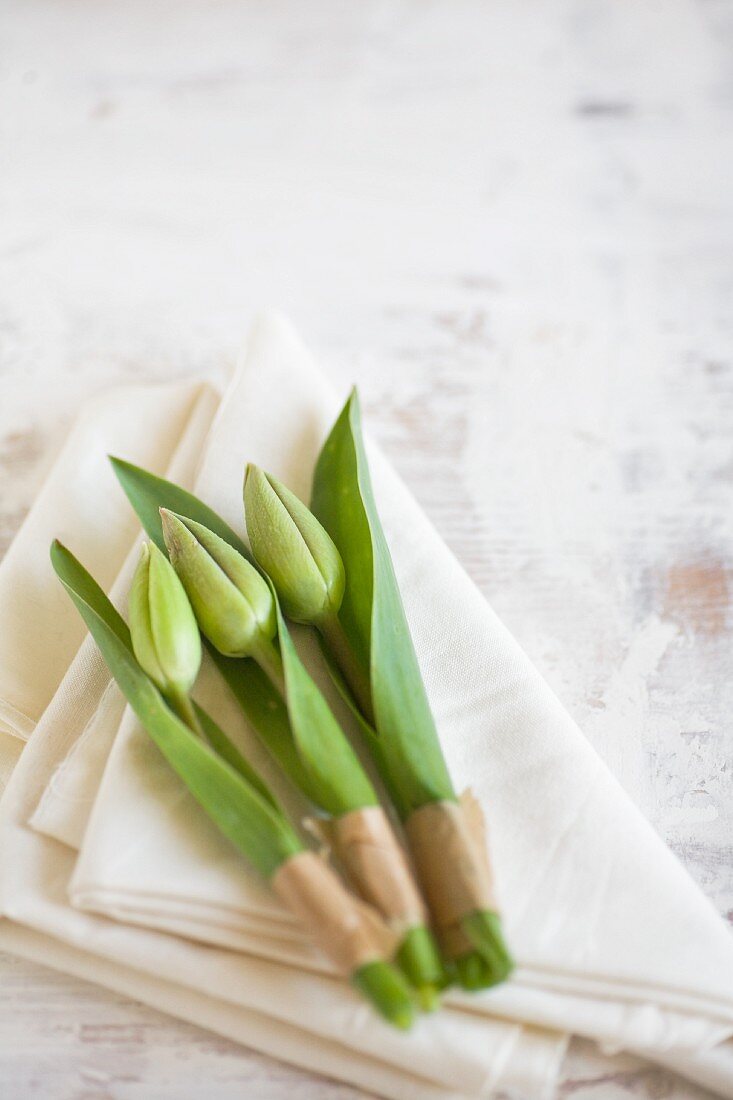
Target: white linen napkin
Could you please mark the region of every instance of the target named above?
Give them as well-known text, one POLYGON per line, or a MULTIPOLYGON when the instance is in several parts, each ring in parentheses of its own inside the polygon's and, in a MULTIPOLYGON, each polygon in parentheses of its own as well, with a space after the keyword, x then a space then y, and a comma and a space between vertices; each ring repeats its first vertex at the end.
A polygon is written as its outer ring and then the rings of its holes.
MULTIPOLYGON (((488 809, 494 852, 511 945, 524 965, 514 983, 470 1003, 471 1013, 499 1012, 569 1027, 606 1041, 659 1053, 670 1047, 695 1051, 731 1029, 731 947, 723 924, 643 819, 638 815, 521 652, 498 623, 380 456, 372 453, 375 488, 450 765, 459 781, 471 780, 488 809)), ((307 471, 335 410, 332 398, 286 326, 272 319, 260 325, 252 341, 245 370, 218 419, 198 484, 202 494, 238 528, 243 459, 255 459, 307 496, 307 471)), ((71 920, 92 920, 67 908, 50 913, 43 899, 48 890, 41 853, 48 842, 35 833, 39 875, 30 887, 29 859, 18 875, 7 875, 4 893, 17 917, 58 932, 71 920)), ((43 783, 15 803, 5 802, 4 844, 15 834, 16 854, 32 836, 23 819, 38 802, 43 783)), ((194 898, 187 880, 185 896, 165 893, 164 922, 196 901, 208 915, 217 903, 225 913, 227 902, 208 891, 194 898)), ((103 845, 109 805, 100 797, 82 858, 103 845)), ((134 911, 145 891, 123 876, 119 897, 134 911)), ((100 872, 100 894, 114 886, 114 873, 100 872)), ((116 849, 106 848, 108 858, 120 857, 119 835, 116 849)), ((112 759, 104 780, 119 775, 112 759)), ((95 889, 92 875, 83 886, 95 889)))
POLYGON ((0 599, 0 733, 26 739, 52 697, 87 631, 58 583, 48 560, 49 531, 62 540, 74 540, 77 552, 106 588, 112 583, 139 527, 127 509, 120 507, 106 454, 125 450, 131 460, 159 471, 164 470, 203 387, 199 380, 172 384, 126 387, 127 400, 135 403, 136 416, 121 416, 115 392, 103 394, 87 402, 33 507, 3 559, 0 599))
POLYGON ((126 988, 160 1006, 175 1005, 175 1014, 205 1024, 250 1044, 259 1044, 258 1034, 245 1029, 249 1012, 283 1026, 294 1037, 279 1054, 305 1065, 318 1065, 319 1071, 361 1082, 373 1092, 400 1100, 407 1096, 433 1095, 457 1100, 490 1095, 499 1090, 528 1098, 549 1096, 564 1048, 563 1038, 497 1020, 489 1022, 451 1009, 421 1020, 408 1037, 379 1021, 369 1006, 343 981, 237 953, 198 946, 177 937, 141 929, 74 910, 67 902, 67 888, 74 861, 74 851, 26 827, 27 813, 53 773, 66 744, 66 732, 52 704, 26 747, 0 805, 0 904, 7 921, 0 922, 0 947, 17 950, 12 936, 15 924, 42 935, 46 962, 66 969, 69 948, 89 956, 88 971, 99 981, 114 973, 113 988, 126 988), (217 1002, 210 1017, 200 1016, 200 997, 217 1002), (119 970, 128 970, 127 986, 120 985, 119 970), (172 985, 180 990, 176 999, 167 995, 172 985), (160 990, 148 997, 151 981, 160 990), (369 1067, 374 1071, 367 1079, 360 1077, 369 1067), (347 1052, 354 1053, 354 1074, 347 1052), (334 1044, 341 1058, 331 1058, 334 1044), (535 1067, 528 1081, 528 1066, 535 1067), (222 1027, 215 1021, 230 1020, 222 1027))
MULTIPOLYGON (((513 639, 509 636, 380 454, 372 448, 371 463, 376 494, 446 756, 458 787, 471 784, 485 808, 509 942, 521 965, 514 981, 469 1003, 472 1012, 505 1013, 546 1026, 579 1031, 612 1046, 660 1052, 670 1049, 698 1051, 733 1032, 733 942, 725 925, 665 845, 632 804, 513 639)), ((131 730, 115 746, 72 884, 74 902, 96 910, 190 933, 220 944, 240 947, 250 914, 260 911, 250 883, 213 830, 204 846, 198 822, 172 786, 165 816, 157 805, 161 843, 147 858, 122 843, 119 820, 150 764, 131 730), (187 878, 165 870, 186 860, 187 878), (196 906, 204 916, 196 933, 196 906), (197 868, 192 868, 198 835, 197 868)), ((258 326, 239 378, 217 418, 197 482, 197 491, 233 526, 242 531, 241 481, 246 459, 264 466, 306 499, 316 453, 340 405, 286 323, 270 318, 258 326)), ((216 692, 211 676, 202 678, 216 692)))
POLYGON ((0 793, 3 791, 19 759, 25 743, 25 739, 0 729, 0 793))
MULTIPOLYGON (((36 813, 37 827, 63 842, 78 847, 114 737, 125 710, 124 698, 112 680, 94 641, 87 635, 64 674, 63 691, 53 697, 56 726, 64 730, 67 750, 53 776, 36 813)), ((151 387, 150 399, 168 443, 166 451, 161 448, 150 470, 186 486, 192 485, 203 446, 221 398, 209 384, 196 384, 186 418, 169 436, 168 417, 176 387, 151 387)), ((81 559, 96 577, 95 563, 104 561, 107 570, 115 569, 109 591, 113 600, 123 605, 138 558, 142 535, 137 524, 126 541, 107 548, 100 531, 94 559, 81 559)), ((57 515, 41 497, 34 505, 28 518, 32 524, 35 540, 26 539, 24 527, 17 537, 23 540, 23 557, 36 561, 40 556, 54 583, 59 586, 50 564, 48 549, 55 535, 57 515)), ((141 395, 139 388, 126 388, 109 393, 104 413, 114 422, 117 450, 124 450, 124 422, 136 423, 141 395)), ((60 485, 71 479, 90 443, 77 425, 53 472, 60 485)), ((83 553, 78 547, 90 544, 88 529, 97 520, 94 508, 82 497, 83 506, 66 513, 70 544, 79 557, 83 553)), ((110 466, 104 432, 95 434, 100 465, 97 474, 102 493, 114 500, 120 489, 110 466)), ((9 587, 22 592, 23 579, 0 565, 0 596, 9 587)), ((43 638, 49 627, 45 609, 39 612, 38 636, 43 638)), ((67 605, 79 616, 67 596, 67 605)))
MULTIPOLYGON (((99 958, 39 934, 23 926, 7 921, 0 925, 0 940, 7 951, 106 987, 267 1054, 318 1073, 345 1080, 366 1090, 368 1094, 403 1100, 472 1100, 453 1088, 446 1089, 408 1071, 402 1071, 379 1059, 364 1058, 340 1043, 337 1034, 330 1039, 318 1039, 302 1029, 272 1017, 177 984, 99 958)), ((539 1031, 514 1028, 515 1041, 507 1040, 502 1069, 486 1082, 479 1096, 501 1095, 502 1100, 551 1100, 565 1044, 539 1031)))
MULTIPOLYGON (((119 703, 92 642, 86 639, 35 731, 2 802, 0 892, 5 919, 0 924, 0 946, 105 982, 245 1042, 394 1098, 428 1096, 450 1100, 500 1092, 525 1097, 550 1096, 565 1047, 565 1037, 499 1020, 486 1024, 454 1010, 423 1022, 408 1042, 379 1022, 344 983, 224 952, 211 952, 177 940, 76 913, 68 906, 66 892, 74 860, 73 850, 26 827, 27 819, 48 791, 46 826, 64 831, 74 817, 64 819, 70 790, 90 789, 90 779, 105 756, 104 730, 115 729, 119 703), (80 735, 86 751, 75 754, 73 740, 80 735)), ((114 587, 118 599, 125 588, 137 553, 129 554, 114 587)), ((173 462, 168 475, 186 482, 185 463, 173 462)), ((135 407, 117 399, 118 415, 134 415, 135 407)), ((85 817, 85 806, 76 804, 77 824, 85 817)), ((53 531, 43 531, 44 557, 53 531)), ((131 837, 129 807, 125 817, 127 843, 131 837)), ((183 451, 196 453, 196 444, 190 439, 183 451)), ((315 952, 303 945, 304 949, 321 965, 315 952)), ((271 900, 260 887, 266 905, 271 900)))

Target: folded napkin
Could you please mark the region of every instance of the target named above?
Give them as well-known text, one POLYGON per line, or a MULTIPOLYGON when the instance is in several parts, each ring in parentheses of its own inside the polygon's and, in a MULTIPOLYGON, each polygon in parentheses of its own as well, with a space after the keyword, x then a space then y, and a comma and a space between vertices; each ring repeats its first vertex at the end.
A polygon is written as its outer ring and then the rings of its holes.
MULTIPOLYGON (((68 903, 68 884, 74 869, 73 835, 82 832, 89 806, 68 796, 83 789, 88 801, 122 715, 122 733, 129 718, 90 639, 85 641, 37 726, 1 803, 0 903, 6 919, 0 923, 0 946, 104 983, 273 1054, 356 1083, 382 1096, 456 1100, 495 1093, 540 1098, 551 1095, 567 1040, 563 1036, 501 1020, 486 1022, 450 1010, 423 1022, 408 1039, 382 1024, 344 982, 319 973, 323 962, 260 884, 255 885, 271 919, 259 929, 263 936, 282 918, 289 927, 283 935, 299 942, 302 955, 310 957, 312 972, 263 961, 259 941, 253 944, 259 957, 201 948, 182 939, 128 927, 75 911, 68 903), (38 817, 45 804, 45 826, 66 836, 63 844, 27 827, 28 817, 38 817)), ((157 844, 135 809, 144 804, 144 792, 137 791, 124 816, 125 850, 136 843, 142 856, 157 844)), ((121 600, 138 552, 131 550, 113 586, 113 597, 121 600)), ((178 450, 190 459, 198 453, 202 441, 188 433, 178 450)), ((167 475, 187 483, 186 463, 178 452, 167 475)), ((135 417, 135 405, 115 396, 118 417, 135 417)), ((191 807, 204 835, 210 826, 195 805, 191 807)), ((53 530, 42 530, 43 557, 53 530)), ((160 769, 162 761, 154 753, 152 766, 160 769)), ((35 514, 41 530, 44 516, 35 514)), ((247 874, 240 860, 239 874, 247 874)), ((146 737, 140 744, 152 748, 146 737)))
POLYGON ((3 791, 19 759, 25 743, 25 738, 17 736, 6 731, 0 730, 0 792, 3 791))
MULTIPOLYGON (((47 502, 62 499, 65 526, 78 556, 86 549, 85 565, 98 578, 104 570, 113 583, 107 585, 113 599, 124 602, 138 558, 142 534, 135 523, 125 540, 116 535, 108 546, 93 503, 95 494, 113 501, 119 490, 109 462, 109 455, 126 448, 124 424, 137 425, 140 401, 150 405, 149 413, 160 436, 157 448, 148 443, 152 471, 185 485, 192 484, 201 450, 219 404, 219 394, 208 383, 185 384, 126 388, 110 392, 95 401, 93 418, 83 412, 52 471, 53 493, 47 484, 13 543, 16 554, 0 566, 0 602, 10 588, 19 607, 32 599, 39 576, 43 587, 60 585, 50 563, 49 548, 59 519, 57 508, 47 502), (64 486, 74 482, 80 467, 88 470, 87 492, 68 499, 64 486), (19 559, 26 564, 23 574, 14 565, 19 559)), ((68 752, 54 774, 39 818, 39 827, 67 844, 78 846, 114 736, 125 711, 125 703, 90 635, 67 659, 63 677, 63 692, 53 694, 56 728, 64 731, 68 752)), ((60 627, 65 637, 78 614, 69 598, 58 610, 55 601, 37 606, 34 624, 36 643, 60 627)), ((39 653, 33 661, 26 662, 27 677, 32 680, 39 653)), ((47 700, 42 716, 49 720, 47 700)))
POLYGON ((209 385, 197 381, 174 384, 124 387, 125 415, 121 415, 120 391, 109 392, 87 402, 31 509, 2 562, 0 577, 0 730, 0 792, 4 789, 30 733, 51 699, 86 633, 82 622, 60 587, 47 557, 49 537, 73 537, 77 551, 104 585, 113 581, 139 527, 126 510, 119 507, 106 456, 119 450, 139 456, 134 460, 162 473, 183 435, 197 435, 199 447, 218 403, 217 394, 209 385))
POLYGON ((137 415, 121 417, 115 396, 108 393, 88 401, 30 512, 3 560, 0 597, 0 733, 26 739, 55 692, 87 630, 60 587, 42 547, 50 529, 58 539, 73 541, 78 555, 92 567, 101 585, 108 587, 114 579, 139 527, 129 509, 121 508, 110 477, 107 454, 123 450, 138 464, 163 471, 204 388, 199 381, 170 385, 127 387, 127 400, 135 404, 137 415), (38 622, 45 624, 44 636, 39 639, 38 622))
MULTIPOLYGON (((25 927, 6 921, 2 927, 2 945, 14 954, 104 986, 126 996, 134 997, 160 1010, 186 1020, 272 1056, 315 1072, 343 1079, 375 1095, 404 1100, 468 1100, 455 1089, 438 1086, 412 1072, 403 1072, 378 1059, 364 1058, 340 1043, 337 1033, 331 1039, 318 1039, 296 1026, 204 993, 98 958, 86 952, 52 940, 25 927)), ((564 1045, 532 1030, 514 1028, 501 1055, 502 1066, 477 1095, 484 1097, 500 1095, 503 1100, 548 1100, 552 1094, 564 1045)))
MULTIPOLYGON (((486 810, 509 941, 522 966, 513 982, 478 998, 452 997, 450 1009, 419 1027, 401 1057, 390 1049, 389 1062, 401 1072, 415 1064, 441 1088, 440 1065, 424 1061, 418 1033, 431 1034, 431 1048, 461 1066, 463 1078, 449 1081, 469 1096, 496 1084, 506 1017, 591 1036, 607 1044, 641 1050, 703 1080, 709 1061, 701 1052, 733 1031, 733 946, 723 923, 643 818, 639 815, 516 644, 506 633, 378 452, 370 451, 376 493, 442 740, 457 783, 473 785, 486 810), (474 1023, 490 1052, 479 1067, 468 1036, 474 1023)), ((156 767, 154 750, 127 715, 120 725, 100 684, 85 725, 108 732, 98 740, 72 727, 63 685, 37 732, 44 737, 24 755, 3 804, 3 903, 6 915, 67 943, 100 954, 117 966, 145 969, 165 983, 196 972, 188 985, 210 996, 211 964, 228 947, 251 951, 241 966, 273 968, 267 958, 296 963, 280 967, 296 985, 306 981, 310 994, 337 986, 292 923, 250 877, 174 781, 150 791, 150 769, 156 767), (172 937, 106 922, 79 911, 81 907, 220 945, 206 950, 172 937), (85 821, 109 744, 114 743, 88 825, 85 821), (162 962, 185 951, 194 968, 173 970, 162 962), (82 847, 74 870, 74 852, 49 837, 82 847)), ((241 531, 241 471, 246 458, 265 466, 307 499, 309 472, 338 404, 286 325, 270 318, 258 326, 243 370, 215 421, 197 483, 199 493, 241 531)), ((554 1050, 533 1064, 556 1065, 561 1041, 523 1027, 512 1035, 513 1049, 538 1043, 554 1050)), ((374 1057, 374 1041, 348 1027, 343 1039, 358 1056, 374 1057)), ((716 1052, 715 1085, 724 1095, 730 1081, 716 1052)), ((337 1012, 355 1012, 353 1001, 332 992, 337 1012)), ((269 999, 244 1005, 239 1006, 277 1016, 269 999)), ((237 737, 246 745, 251 738, 231 714, 237 737)), ((213 673, 204 676, 204 691, 215 691, 213 673)), ((231 999, 230 980, 216 993, 231 999)), ((371 1019, 364 1030, 385 1030, 371 1019)))

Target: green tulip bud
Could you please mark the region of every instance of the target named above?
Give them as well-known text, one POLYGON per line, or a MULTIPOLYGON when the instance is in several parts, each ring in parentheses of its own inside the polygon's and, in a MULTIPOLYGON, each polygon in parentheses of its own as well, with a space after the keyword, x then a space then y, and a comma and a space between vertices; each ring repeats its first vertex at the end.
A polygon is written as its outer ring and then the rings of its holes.
POLYGON ((345 583, 344 566, 338 550, 329 535, 308 508, 285 486, 256 466, 249 464, 245 475, 244 496, 247 530, 253 553, 258 563, 271 578, 287 616, 300 623, 318 624, 337 613, 343 598, 345 583))
POLYGON ((226 541, 198 522, 161 508, 163 532, 171 561, 185 589, 202 632, 221 654, 233 657, 254 657, 269 649, 276 632, 276 617, 273 595, 267 583, 254 566, 226 541))
POLYGON ((186 694, 194 684, 200 667, 202 653, 200 635, 194 614, 184 589, 171 564, 154 543, 143 545, 140 560, 133 578, 129 600, 130 631, 134 653, 139 664, 164 695, 186 694))

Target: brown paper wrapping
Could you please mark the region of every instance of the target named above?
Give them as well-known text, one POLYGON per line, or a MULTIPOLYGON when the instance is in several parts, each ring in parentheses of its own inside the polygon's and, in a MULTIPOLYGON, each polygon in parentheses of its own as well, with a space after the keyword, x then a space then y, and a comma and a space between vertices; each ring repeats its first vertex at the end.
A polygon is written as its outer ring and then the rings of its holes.
POLYGON ((487 854, 484 821, 481 808, 471 791, 465 791, 457 803, 445 801, 428 804, 413 812, 405 823, 405 829, 421 886, 429 907, 441 945, 448 956, 454 958, 470 950, 472 945, 460 927, 461 919, 473 911, 483 909, 496 910, 497 906, 487 854))
POLYGON ((320 855, 306 850, 285 861, 277 870, 271 880, 274 890, 291 912, 299 918, 342 975, 349 975, 367 963, 391 957, 397 945, 396 936, 387 926, 376 911, 349 892, 320 855))
POLYGON ((408 928, 427 923, 427 911, 417 888, 412 870, 385 812, 381 805, 362 808, 332 819, 309 819, 308 826, 336 856, 343 867, 350 883, 358 894, 378 910, 393 930, 401 936, 408 928))

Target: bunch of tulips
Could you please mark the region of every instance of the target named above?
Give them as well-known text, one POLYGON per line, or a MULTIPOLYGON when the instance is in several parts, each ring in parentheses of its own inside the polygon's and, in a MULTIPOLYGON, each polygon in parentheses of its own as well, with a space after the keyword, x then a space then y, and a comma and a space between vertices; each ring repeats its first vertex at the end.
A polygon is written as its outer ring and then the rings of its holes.
POLYGON ((148 536, 131 586, 128 625, 74 555, 59 543, 52 545, 52 563, 94 637, 112 673, 141 722, 202 808, 305 926, 338 972, 348 976, 382 1016, 398 1028, 410 1028, 416 1009, 433 1010, 450 983, 475 991, 505 980, 512 968, 494 898, 480 812, 469 793, 457 797, 443 756, 410 635, 385 536, 376 509, 362 436, 357 395, 353 392, 325 443, 316 466, 310 509, 285 486, 256 466, 247 466, 244 482, 245 522, 249 545, 202 501, 178 486, 119 459, 111 459, 118 477, 148 536), (313 849, 224 730, 194 700, 204 647, 239 702, 247 720, 283 772, 310 802, 329 855, 313 849), (368 771, 300 656, 288 627, 290 620, 315 630, 332 680, 351 709, 374 772, 368 771))

